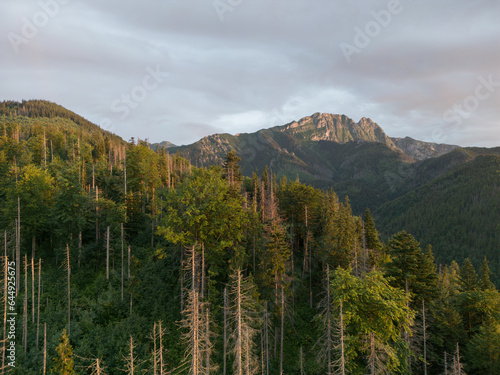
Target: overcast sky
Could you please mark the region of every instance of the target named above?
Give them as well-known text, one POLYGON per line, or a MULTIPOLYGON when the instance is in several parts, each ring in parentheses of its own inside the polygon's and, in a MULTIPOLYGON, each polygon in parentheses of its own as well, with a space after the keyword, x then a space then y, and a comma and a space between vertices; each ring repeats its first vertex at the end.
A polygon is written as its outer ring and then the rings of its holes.
POLYGON ((421 140, 472 146, 500 147, 500 0, 356 0, 86 0, 0 0, 0 100, 43 99, 56 102, 128 140, 132 137, 147 138, 152 142, 167 140, 177 144, 187 144, 213 133, 242 133, 284 124, 318 112, 344 114, 356 121, 366 116, 379 124, 389 136, 409 136, 421 140))

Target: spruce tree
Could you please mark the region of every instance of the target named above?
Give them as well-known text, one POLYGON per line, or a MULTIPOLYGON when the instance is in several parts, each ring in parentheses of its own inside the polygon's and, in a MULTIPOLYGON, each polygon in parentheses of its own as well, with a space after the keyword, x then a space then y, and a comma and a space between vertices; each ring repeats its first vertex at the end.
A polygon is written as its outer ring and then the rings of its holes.
POLYGON ((473 291, 478 287, 478 283, 477 274, 469 258, 466 258, 463 265, 460 269, 459 278, 459 283, 460 291, 464 292, 467 291, 473 291))
POLYGON ((73 349, 69 342, 69 338, 65 328, 59 340, 59 343, 56 349, 58 355, 54 359, 54 373, 60 375, 71 375, 76 374, 74 367, 73 349))
POLYGON ((363 216, 364 229, 366 242, 366 247, 371 250, 380 251, 382 250, 382 245, 379 238, 378 232, 375 226, 375 223, 371 214, 370 210, 367 208, 363 216))
POLYGON ((481 265, 479 276, 478 287, 482 290, 494 289, 495 288, 493 284, 490 279, 490 275, 491 273, 488 260, 487 260, 485 256, 481 265))

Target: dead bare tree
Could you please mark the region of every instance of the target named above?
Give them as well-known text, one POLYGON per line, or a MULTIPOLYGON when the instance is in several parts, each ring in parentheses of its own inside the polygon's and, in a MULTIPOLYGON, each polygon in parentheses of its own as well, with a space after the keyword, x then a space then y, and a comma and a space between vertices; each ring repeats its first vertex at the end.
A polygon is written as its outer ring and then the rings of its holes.
POLYGON ((257 305, 253 298, 253 293, 255 286, 251 280, 243 277, 241 269, 237 269, 231 276, 231 293, 230 314, 233 333, 231 336, 233 357, 234 355, 233 367, 235 375, 249 375, 257 373, 259 369, 259 361, 255 354, 255 337, 257 332, 256 327, 259 323, 256 315, 257 305))

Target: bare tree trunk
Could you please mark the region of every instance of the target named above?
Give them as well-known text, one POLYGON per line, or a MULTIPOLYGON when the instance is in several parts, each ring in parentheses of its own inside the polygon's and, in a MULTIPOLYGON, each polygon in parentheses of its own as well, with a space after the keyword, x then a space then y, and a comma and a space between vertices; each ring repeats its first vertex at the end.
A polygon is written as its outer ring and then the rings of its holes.
POLYGON ((284 335, 284 310, 285 306, 284 301, 284 288, 282 284, 281 289, 281 326, 280 337, 281 341, 280 350, 280 375, 284 374, 283 373, 283 355, 284 335))
POLYGON ((28 262, 27 258, 27 254, 25 254, 24 265, 25 276, 24 279, 24 293, 23 314, 23 329, 22 340, 23 348, 25 355, 27 352, 27 326, 28 322, 27 315, 27 306, 28 302, 27 298, 28 294, 28 279, 27 266, 28 262))
POLYGON ((33 234, 32 239, 32 258, 35 258, 36 246, 36 238, 33 234))
POLYGON ((44 345, 43 362, 43 375, 47 374, 46 373, 47 355, 47 348, 46 331, 46 323, 44 323, 44 345))
MULTIPOLYGON (((4 286, 3 295, 4 301, 3 326, 2 355, 2 359, 1 374, 4 375, 5 368, 6 346, 6 336, 7 316, 7 312, 8 290, 8 258, 5 254, 4 263, 4 286)), ((6 237, 6 231, 5 234, 6 237)), ((6 254, 6 248, 5 251, 6 254)))
POLYGON ((106 279, 109 280, 109 276, 110 254, 110 228, 108 225, 106 233, 106 279))
POLYGON ((35 270, 34 259, 32 256, 31 261, 32 281, 32 322, 34 325, 35 321, 35 277, 35 270))
POLYGON ((239 269, 237 272, 238 277, 237 281, 236 310, 237 308, 236 315, 236 320, 237 324, 236 329, 237 333, 236 334, 236 359, 235 357, 236 365, 236 375, 242 375, 242 321, 241 298, 241 272, 239 269))
POLYGON ((40 257, 39 259, 38 274, 38 292, 37 311, 37 324, 36 343, 36 347, 38 350, 39 340, 39 334, 40 314, 40 308, 41 288, 41 266, 42 262, 40 257))
POLYGON ((128 268, 127 266, 128 273, 128 277, 129 279, 131 275, 130 272, 130 268, 131 252, 131 248, 129 244, 128 249, 128 268))
POLYGON ((153 375, 157 375, 157 351, 156 340, 157 336, 156 331, 156 326, 157 328, 156 322, 154 322, 153 333, 152 337, 153 341, 153 375))
POLYGON ((331 313, 331 304, 329 276, 329 265, 327 265, 326 274, 326 287, 327 297, 326 301, 327 303, 326 309, 327 337, 327 375, 333 375, 332 360, 332 329, 331 324, 332 320, 331 313))
POLYGON ((21 232, 20 225, 21 227, 20 214, 20 197, 18 197, 18 212, 16 236, 16 269, 17 267, 16 276, 16 295, 18 294, 19 290, 20 279, 21 269, 21 253, 20 255, 21 232))
POLYGON ((160 375, 164 375, 165 371, 164 369, 163 354, 163 334, 162 321, 160 320, 158 324, 159 326, 159 362, 160 368, 159 366, 160 371, 160 375))
POLYGON ((426 321, 425 306, 425 302, 426 301, 422 300, 422 309, 423 329, 423 353, 424 371, 424 375, 427 375, 427 361, 426 342, 427 339, 426 334, 426 321))
POLYGON ((199 301, 199 297, 196 288, 192 288, 193 300, 193 311, 192 328, 193 332, 192 339, 192 375, 198 375, 201 373, 201 369, 199 367, 201 354, 199 349, 200 349, 199 337, 200 335, 199 328, 200 330, 199 323, 199 307, 198 305, 199 301))
POLYGON ((223 375, 226 375, 227 355, 227 321, 228 303, 227 292, 227 288, 224 288, 224 308, 223 313, 224 319, 223 326, 224 324, 223 331, 223 375))
POLYGON ((70 278, 71 274, 70 257, 70 250, 68 244, 66 247, 66 259, 67 281, 67 287, 68 309, 68 337, 70 336, 71 330, 71 282, 70 278))
POLYGON ((255 274, 256 270, 256 237, 254 233, 253 238, 253 271, 255 274))
POLYGON ((124 299, 124 238, 123 227, 123 223, 121 223, 121 299, 122 303, 124 299))
POLYGON ((127 195, 127 176, 126 161, 126 157, 125 155, 124 162, 124 192, 125 198, 127 195))
POLYGON ((202 267, 201 274, 202 272, 201 283, 201 292, 200 294, 202 298, 204 297, 205 293, 206 275, 205 277, 205 250, 203 242, 201 245, 202 249, 202 267))
POLYGON ((341 298, 340 303, 340 346, 341 350, 340 369, 340 373, 341 375, 345 375, 345 369, 346 365, 345 356, 345 348, 344 344, 345 340, 344 333, 344 327, 343 306, 343 302, 341 298))
POLYGON ((83 232, 79 231, 79 235, 78 236, 79 240, 78 249, 78 267, 80 267, 80 262, 82 254, 82 233, 83 232))
MULTIPOLYGON (((98 243, 99 239, 99 208, 98 204, 99 194, 99 188, 97 187, 95 188, 96 198, 96 244, 98 243)), ((94 168, 93 170, 93 177, 94 175, 94 168)))
POLYGON ((152 219, 151 226, 151 248, 155 247, 154 246, 154 227, 155 221, 156 220, 152 219))
POLYGON ((299 351, 299 355, 300 373, 302 375, 304 375, 304 362, 303 347, 301 346, 299 351))
POLYGON ((369 363, 370 373, 371 375, 375 375, 375 346, 374 333, 370 333, 369 335, 370 343, 370 350, 369 363))
POLYGON ((265 369, 264 364, 264 336, 262 331, 261 333, 261 368, 261 375, 263 375, 265 374, 264 369, 265 369))
POLYGON ((210 338, 210 325, 209 312, 208 305, 205 309, 205 323, 204 321, 205 329, 205 345, 204 343, 205 351, 205 372, 207 375, 212 371, 210 371, 212 367, 211 365, 210 358, 211 354, 210 345, 211 347, 210 338))
POLYGON ((293 230, 294 226, 293 213, 292 215, 292 223, 290 229, 290 244, 291 256, 290 254, 291 260, 291 282, 292 302, 292 316, 295 316, 295 307, 294 288, 294 281, 295 277, 294 270, 294 246, 293 248, 294 243, 293 230))
POLYGON ((367 272, 367 267, 366 263, 367 259, 367 254, 366 239, 365 228, 365 224, 363 220, 361 220, 362 222, 362 231, 363 245, 362 243, 363 249, 363 272, 367 272))
POLYGON ((46 131, 44 128, 43 143, 43 156, 44 164, 44 168, 46 168, 47 157, 46 152, 46 131))
POLYGON ((135 363, 134 350, 136 346, 133 341, 132 335, 131 337, 130 335, 129 348, 129 356, 126 357, 126 359, 127 373, 130 375, 134 375, 135 369, 135 363))
POLYGON ((269 318, 267 308, 267 306, 266 306, 264 318, 265 336, 265 342, 266 362, 266 374, 269 374, 269 325, 269 318))
POLYGON ((245 363, 246 375, 251 375, 250 365, 251 357, 250 342, 249 327, 250 326, 246 325, 245 334, 246 339, 245 340, 245 363))

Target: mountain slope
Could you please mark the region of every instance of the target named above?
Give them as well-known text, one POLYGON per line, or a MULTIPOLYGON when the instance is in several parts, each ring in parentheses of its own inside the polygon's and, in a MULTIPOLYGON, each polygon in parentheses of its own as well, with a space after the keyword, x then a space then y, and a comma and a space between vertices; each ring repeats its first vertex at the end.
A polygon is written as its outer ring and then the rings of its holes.
POLYGON ((229 151, 234 150, 242 159, 241 164, 243 174, 249 176, 254 172, 261 173, 267 165, 278 177, 285 176, 290 179, 299 179, 314 186, 327 189, 333 187, 341 196, 348 195, 353 198, 355 211, 360 212, 369 207, 373 209, 385 202, 398 196, 404 188, 415 162, 425 157, 438 156, 457 146, 439 145, 408 139, 389 138, 380 126, 369 119, 363 118, 357 123, 344 115, 316 113, 285 125, 261 130, 254 133, 228 134, 217 134, 206 137, 191 145, 169 148, 170 152, 178 152, 195 165, 206 165, 221 164, 229 151))
POLYGON ((42 100, 32 100, 23 102, 9 101, 0 102, 0 128, 4 134, 16 139, 17 158, 23 156, 21 163, 39 162, 43 159, 52 159, 58 157, 65 161, 70 155, 73 159, 78 155, 86 162, 95 162, 103 158, 107 158, 113 163, 117 163, 125 153, 127 143, 120 137, 101 128, 73 112, 68 110, 61 106, 51 102, 42 100), (25 152, 31 144, 37 144, 35 151, 25 152))
POLYGON ((438 157, 452 151, 459 146, 453 145, 442 144, 438 144, 427 142, 419 141, 409 137, 403 138, 391 138, 394 144, 401 150, 408 155, 418 160, 424 160, 430 158, 438 157))
MULTIPOLYGON (((480 155, 480 149, 462 150, 461 154, 469 159, 458 164, 449 171, 400 197, 381 206, 375 213, 380 231, 386 238, 402 228, 415 235, 423 245, 432 244, 438 261, 444 264, 452 260, 462 261, 468 257, 478 266, 485 255, 488 259, 496 282, 500 281, 498 277, 500 270, 500 255, 498 251, 500 245, 500 148, 483 151, 480 155)), ((444 161, 451 159, 447 157, 440 161, 445 165, 444 161)))
POLYGON ((275 157, 279 154, 288 154, 290 160, 299 164, 303 164, 294 157, 292 150, 299 149, 309 142, 328 141, 344 144, 353 141, 358 141, 382 143, 393 149, 398 150, 392 141, 377 124, 370 120, 365 118, 356 123, 344 115, 336 115, 315 113, 314 115, 303 118, 297 122, 292 122, 288 124, 258 131, 254 133, 244 133, 233 136, 229 134, 217 134, 206 137, 191 145, 175 147, 170 148, 174 152, 179 151, 181 155, 190 159, 193 163, 212 164, 219 164, 232 148, 243 158, 242 167, 246 169, 262 171, 264 167, 260 160, 275 157), (260 154, 265 153, 267 158, 260 154))

